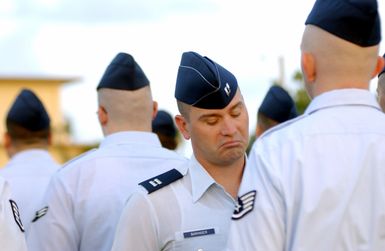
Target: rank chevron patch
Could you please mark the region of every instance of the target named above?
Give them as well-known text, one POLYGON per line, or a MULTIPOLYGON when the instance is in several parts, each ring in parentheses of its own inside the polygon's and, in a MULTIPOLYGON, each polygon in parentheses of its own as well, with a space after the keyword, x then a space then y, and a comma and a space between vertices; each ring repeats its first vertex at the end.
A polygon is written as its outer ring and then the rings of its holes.
POLYGON ((234 220, 238 220, 240 219, 253 210, 254 206, 254 203, 256 198, 257 192, 256 190, 253 190, 239 197, 238 198, 238 202, 232 216, 233 221, 234 220))
POLYGON ((44 207, 41 209, 37 211, 36 211, 34 219, 33 218, 32 222, 35 222, 46 214, 48 210, 48 206, 44 207))
POLYGON ((9 200, 11 207, 14 218, 16 223, 19 227, 22 232, 25 232, 25 230, 21 220, 20 213, 19 209, 15 201, 11 200, 9 200))

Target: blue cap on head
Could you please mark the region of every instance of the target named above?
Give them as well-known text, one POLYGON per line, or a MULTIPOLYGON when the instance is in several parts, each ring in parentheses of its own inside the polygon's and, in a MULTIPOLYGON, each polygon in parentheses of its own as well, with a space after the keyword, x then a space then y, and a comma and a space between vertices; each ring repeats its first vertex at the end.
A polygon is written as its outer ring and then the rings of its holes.
POLYGON ((31 90, 27 89, 23 89, 18 95, 15 100, 8 112, 6 120, 7 122, 11 122, 31 131, 36 131, 43 130, 49 128, 50 124, 50 119, 48 114, 42 103, 38 97, 31 90))
POLYGON ((175 92, 175 98, 180 101, 199 108, 206 109, 221 109, 227 106, 233 98, 237 90, 237 80, 233 74, 207 57, 203 57, 195 52, 185 52, 182 56, 177 76, 175 92))
POLYGON ((174 137, 176 136, 176 129, 173 118, 172 117, 169 113, 163 110, 159 110, 156 116, 152 122, 152 131, 156 133, 158 133, 158 132, 167 136, 174 137))
POLYGON ((338 37, 360 46, 365 47, 377 45, 381 40, 381 28, 377 2, 376 0, 316 0, 316 1, 305 23, 317 26, 326 31, 333 34, 338 37))
POLYGON ((132 56, 126 53, 118 53, 109 65, 106 70, 98 86, 97 85, 97 90, 102 88, 106 88, 124 90, 136 90, 148 85, 149 85, 149 81, 140 67, 137 63, 132 56))
POLYGON ((280 123, 284 122, 297 116, 297 113, 294 101, 288 93, 282 87, 275 85, 268 90, 266 95, 259 108, 258 112, 263 114, 267 117, 280 123))
MULTIPOLYGON (((384 73, 385 73, 385 66, 382 71, 378 74, 378 78, 379 77, 384 73)), ((384 60, 385 58, 385 53, 383 56, 384 60)))

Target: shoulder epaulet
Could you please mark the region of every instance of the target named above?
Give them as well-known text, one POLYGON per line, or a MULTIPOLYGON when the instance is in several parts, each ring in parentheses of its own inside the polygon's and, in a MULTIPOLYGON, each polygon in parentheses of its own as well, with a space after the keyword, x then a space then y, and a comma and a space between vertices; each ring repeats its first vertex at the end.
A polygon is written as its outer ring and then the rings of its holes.
POLYGON ((148 192, 148 194, 149 194, 162 188, 183 177, 183 176, 178 170, 174 169, 171 170, 164 173, 139 183, 139 185, 143 186, 148 192))

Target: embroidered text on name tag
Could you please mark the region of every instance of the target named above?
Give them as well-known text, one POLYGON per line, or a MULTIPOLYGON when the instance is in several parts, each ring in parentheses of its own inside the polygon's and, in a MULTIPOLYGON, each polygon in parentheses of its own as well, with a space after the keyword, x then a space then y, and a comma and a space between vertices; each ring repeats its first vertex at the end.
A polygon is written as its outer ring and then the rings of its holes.
POLYGON ((189 238, 201 236, 210 235, 215 234, 215 229, 211 228, 213 229, 207 229, 199 230, 188 232, 183 233, 184 238, 189 238))

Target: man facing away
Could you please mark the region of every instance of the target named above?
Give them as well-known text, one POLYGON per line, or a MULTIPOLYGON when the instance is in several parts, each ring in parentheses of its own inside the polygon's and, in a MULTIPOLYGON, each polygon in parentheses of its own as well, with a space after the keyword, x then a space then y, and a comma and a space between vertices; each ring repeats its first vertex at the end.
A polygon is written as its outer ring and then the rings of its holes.
POLYGON ((248 136, 248 113, 236 79, 233 74, 212 60, 193 52, 184 52, 182 57, 178 72, 175 93, 180 114, 176 116, 176 124, 184 138, 191 141, 193 151, 193 155, 187 165, 175 166, 173 170, 143 182, 136 193, 130 197, 120 219, 112 251, 133 250, 140 251, 175 250, 224 250, 231 216, 235 203, 234 198, 237 193, 246 160, 245 150, 247 146, 248 136), (154 188, 153 183, 159 184, 154 188))
POLYGON ((269 89, 264 98, 258 110, 257 114, 256 137, 261 136, 264 132, 277 125, 291 119, 297 117, 297 113, 294 101, 286 90, 282 87, 278 85, 272 85, 269 89))
POLYGON ((278 126, 262 136, 254 145, 244 174, 240 191, 239 204, 234 213, 230 231, 229 250, 256 251, 278 250, 293 251, 305 250, 320 251, 330 250, 337 251, 353 250, 378 251, 385 250, 385 156, 383 148, 385 144, 385 118, 375 97, 369 90, 369 83, 384 66, 384 59, 378 55, 381 37, 377 3, 375 0, 317 0, 307 19, 301 46, 301 64, 307 91, 312 99, 303 116, 278 126))
POLYGON ((7 131, 4 135, 4 145, 10 160, 3 169, 0 169, 0 176, 3 176, 9 183, 15 200, 19 207, 22 222, 27 233, 30 225, 35 217, 35 212, 39 209, 40 203, 50 179, 54 172, 58 170, 59 166, 47 150, 51 144, 51 139, 50 118, 43 104, 33 91, 28 89, 22 89, 16 98, 9 110, 6 119, 6 127, 7 131))
POLYGON ((156 113, 157 106, 152 97, 149 82, 143 71, 131 55, 124 53, 118 53, 107 68, 97 88, 98 98, 98 118, 105 137, 99 147, 67 163, 53 178, 47 190, 39 217, 32 225, 31 231, 27 238, 27 243, 32 251, 50 251, 54 250, 67 251, 81 250, 86 251, 110 251, 116 225, 127 198, 138 182, 186 162, 186 159, 167 149, 162 148, 157 135, 151 132, 151 122, 156 113))
POLYGON ((173 118, 170 113, 165 110, 158 110, 158 111, 155 118, 153 119, 152 124, 152 131, 157 134, 163 147, 164 147, 171 150, 177 150, 178 144, 180 143, 179 141, 179 137, 175 123, 173 118))

